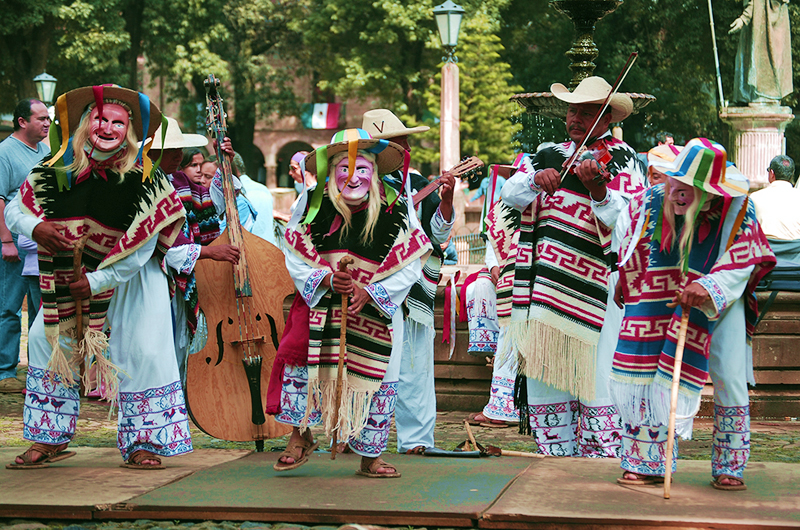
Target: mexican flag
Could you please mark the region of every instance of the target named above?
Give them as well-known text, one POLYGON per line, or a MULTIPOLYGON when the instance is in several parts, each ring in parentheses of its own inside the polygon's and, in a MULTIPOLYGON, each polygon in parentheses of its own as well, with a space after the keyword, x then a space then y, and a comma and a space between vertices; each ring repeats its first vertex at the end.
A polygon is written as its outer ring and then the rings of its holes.
POLYGON ((318 103, 314 104, 304 104, 302 107, 301 120, 305 128, 314 129, 339 129, 339 123, 340 115, 344 114, 344 104, 338 103, 318 103))

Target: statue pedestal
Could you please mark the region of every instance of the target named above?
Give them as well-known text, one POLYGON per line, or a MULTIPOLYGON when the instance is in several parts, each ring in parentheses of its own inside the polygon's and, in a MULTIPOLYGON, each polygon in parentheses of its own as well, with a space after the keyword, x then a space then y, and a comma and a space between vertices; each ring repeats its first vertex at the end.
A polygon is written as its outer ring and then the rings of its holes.
POLYGON ((720 113, 720 117, 731 129, 729 152, 730 159, 749 180, 751 189, 760 189, 768 184, 767 168, 773 157, 785 153, 785 143, 784 132, 787 125, 794 117, 791 108, 777 105, 768 105, 751 103, 748 107, 727 107, 720 113))

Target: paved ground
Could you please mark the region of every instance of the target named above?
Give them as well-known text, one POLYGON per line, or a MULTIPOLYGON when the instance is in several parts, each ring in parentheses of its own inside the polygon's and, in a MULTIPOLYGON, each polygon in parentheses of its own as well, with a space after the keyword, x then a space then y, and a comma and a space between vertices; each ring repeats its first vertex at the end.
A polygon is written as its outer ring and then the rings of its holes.
MULTIPOLYGON (((81 529, 114 530, 121 528, 206 529, 264 529, 281 530, 313 528, 320 530, 334 530, 335 526, 312 527, 290 524, 203 522, 128 521, 111 523, 69 523, 10 520, 0 520, 0 528, 4 530, 42 529, 47 528, 77 530, 81 529)), ((800 421, 770 421, 754 419, 751 424, 751 462, 775 462, 800 463, 800 421)), ((102 402, 90 401, 83 398, 74 447, 116 447, 116 411, 112 411, 102 402)), ((0 394, 0 447, 17 446, 22 448, 30 444, 22 438, 22 422, 23 398, 22 394, 0 394)), ((514 427, 505 429, 473 427, 476 440, 483 445, 493 445, 512 450, 535 451, 537 447, 530 437, 520 435, 514 427)), ((442 411, 438 414, 435 436, 437 448, 452 449, 467 438, 463 422, 469 411, 442 411)), ((707 418, 699 418, 695 423, 694 439, 680 443, 680 458, 708 461, 711 451, 711 421, 707 418)), ((202 449, 253 449, 252 444, 219 440, 209 437, 191 425, 194 448, 202 449)), ((267 441, 264 446, 267 451, 280 451, 285 447, 287 437, 267 441)), ((393 429, 389 444, 389 452, 396 452, 396 437, 393 429)), ((379 527, 347 525, 339 530, 359 530, 379 527)), ((24 381, 24 366, 20 366, 19 378, 24 381)), ((328 441, 323 434, 321 446, 325 447, 328 441)))

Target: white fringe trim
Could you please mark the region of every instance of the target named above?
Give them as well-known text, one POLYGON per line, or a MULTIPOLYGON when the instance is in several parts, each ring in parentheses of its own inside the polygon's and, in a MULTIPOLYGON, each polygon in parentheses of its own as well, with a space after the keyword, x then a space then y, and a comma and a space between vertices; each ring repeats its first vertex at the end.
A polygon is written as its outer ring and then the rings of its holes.
POLYGON ((335 429, 339 441, 345 441, 358 436, 366 425, 369 418, 370 405, 375 391, 356 389, 348 383, 347 378, 343 377, 341 400, 338 413, 338 422, 334 422, 336 410, 336 380, 318 380, 309 381, 307 407, 299 428, 302 434, 308 427, 308 421, 311 409, 316 408, 321 411, 326 436, 331 437, 335 429))
POLYGON ((559 322, 546 323, 536 319, 509 322, 506 339, 498 352, 500 362, 507 362, 512 351, 516 350, 519 354, 519 372, 530 378, 539 380, 559 390, 568 392, 582 400, 590 401, 595 399, 595 373, 597 342, 600 334, 560 318, 556 318, 559 322))

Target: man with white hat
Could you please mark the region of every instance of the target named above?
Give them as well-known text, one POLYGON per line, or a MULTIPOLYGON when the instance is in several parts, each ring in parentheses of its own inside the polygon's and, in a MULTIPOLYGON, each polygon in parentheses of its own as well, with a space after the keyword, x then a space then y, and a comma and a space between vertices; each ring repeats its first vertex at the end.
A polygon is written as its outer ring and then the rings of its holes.
POLYGON ((497 363, 510 356, 518 356, 520 432, 532 432, 541 453, 556 456, 617 457, 619 450, 619 418, 605 389, 615 342, 601 335, 612 333, 613 325, 604 326, 610 296, 609 283, 615 258, 610 241, 616 218, 634 194, 643 189, 645 168, 632 148, 609 133, 610 124, 624 120, 633 110, 631 98, 623 94, 611 95, 611 87, 600 77, 588 77, 571 92, 562 84, 551 85, 553 96, 569 104, 566 114, 566 127, 570 140, 541 150, 523 160, 520 168, 502 187, 502 202, 488 214, 492 228, 488 233, 502 272, 498 285, 498 311, 508 339, 499 346, 497 363), (588 151, 568 169, 563 167, 585 138, 588 151))
MULTIPOLYGON (((185 383, 186 360, 198 324, 199 310, 196 282, 194 278, 194 269, 198 259, 208 259, 238 263, 239 249, 231 245, 207 246, 221 234, 219 215, 225 211, 224 202, 215 203, 208 188, 196 183, 185 173, 179 170, 184 149, 203 147, 209 143, 204 135, 183 133, 175 118, 167 117, 166 133, 162 134, 161 126, 156 132, 149 153, 153 160, 161 159, 160 167, 169 177, 187 213, 181 232, 172 247, 167 251, 165 261, 170 268, 176 284, 176 293, 171 305, 175 324, 174 335, 175 349, 182 382, 185 383)), ((228 142, 223 142, 223 148, 229 153, 233 152, 228 142)))
MULTIPOLYGON (((422 200, 415 209, 418 218, 432 243, 434 251, 424 264, 421 276, 410 292, 405 304, 408 310, 405 319, 403 347, 395 421, 398 439, 398 451, 419 455, 426 448, 434 447, 434 430, 436 419, 436 403, 433 354, 435 334, 434 323, 434 303, 443 257, 441 245, 448 240, 455 217, 453 206, 454 177, 444 174, 441 190, 441 199, 434 193, 422 200)), ((409 135, 430 130, 427 126, 408 128, 388 109, 372 109, 363 114, 362 128, 374 138, 389 140, 405 148, 407 160, 412 150, 407 140, 409 135)), ((413 194, 428 185, 428 180, 415 171, 409 171, 407 178, 400 169, 391 174, 398 183, 405 184, 405 178, 409 179, 413 194)))
MULTIPOLYGON (((680 379, 675 414, 675 434, 685 439, 691 439, 693 418, 699 409, 702 389, 710 376, 714 389, 714 429, 711 456, 712 486, 721 490, 745 490, 743 475, 750 453, 748 382, 754 384, 749 343, 758 313, 754 288, 775 264, 775 257, 757 221, 754 205, 747 198, 749 184, 735 167, 727 165, 726 151, 720 144, 704 138, 691 139, 672 163, 664 162, 657 168, 667 175, 667 183, 649 188, 630 203, 631 220, 620 251, 620 280, 614 302, 626 306, 609 383, 610 392, 625 425, 621 457, 622 476, 616 482, 626 485, 664 484, 666 456, 673 376, 680 379), (681 319, 686 312, 690 312, 680 374, 673 374, 681 319)), ((672 460, 672 472, 677 471, 676 459, 672 460)), ((677 456, 677 442, 672 453, 677 456)))

